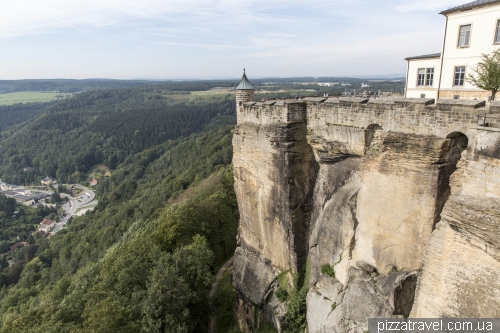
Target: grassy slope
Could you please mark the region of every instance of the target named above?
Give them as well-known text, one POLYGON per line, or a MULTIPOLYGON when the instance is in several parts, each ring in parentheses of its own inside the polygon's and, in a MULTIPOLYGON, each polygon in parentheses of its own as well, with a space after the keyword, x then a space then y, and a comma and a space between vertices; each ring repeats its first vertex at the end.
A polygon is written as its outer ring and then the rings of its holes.
POLYGON ((19 92, 3 94, 0 94, 0 105, 10 105, 18 103, 46 102, 52 101, 56 99, 55 97, 60 93, 54 92, 48 92, 35 91, 31 92, 19 92))

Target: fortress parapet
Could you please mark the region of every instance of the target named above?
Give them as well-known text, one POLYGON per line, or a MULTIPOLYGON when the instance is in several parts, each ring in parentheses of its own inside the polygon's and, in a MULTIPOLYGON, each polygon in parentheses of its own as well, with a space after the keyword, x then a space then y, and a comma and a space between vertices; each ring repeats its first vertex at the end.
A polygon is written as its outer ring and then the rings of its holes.
POLYGON ((247 122, 261 124, 290 123, 295 122, 306 122, 306 113, 307 107, 305 101, 299 101, 291 100, 289 101, 252 102, 248 102, 244 103, 238 112, 238 123, 243 122, 247 122))
POLYGON ((491 113, 499 113, 500 107, 495 104, 489 108, 485 106, 485 101, 469 100, 439 100, 436 105, 434 99, 405 98, 390 100, 385 99, 308 97, 301 100, 276 100, 264 102, 246 101, 239 101, 237 109, 237 123, 267 124, 305 122, 309 131, 314 131, 322 127, 337 126, 353 127, 363 129, 376 125, 388 131, 430 136, 445 137, 452 132, 466 132, 477 125, 477 115, 491 113))

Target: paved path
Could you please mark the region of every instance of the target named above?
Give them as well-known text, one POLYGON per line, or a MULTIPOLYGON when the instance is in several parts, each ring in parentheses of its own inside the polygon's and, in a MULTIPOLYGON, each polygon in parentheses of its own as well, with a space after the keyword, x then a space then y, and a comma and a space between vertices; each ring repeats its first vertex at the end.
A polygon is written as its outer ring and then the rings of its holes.
MULTIPOLYGON (((224 272, 232 265, 234 256, 233 256, 222 266, 218 272, 215 277, 215 279, 211 287, 209 294, 209 298, 211 298, 215 295, 219 281, 221 278, 224 272)), ((210 319, 209 329, 209 333, 217 333, 216 330, 216 316, 212 315, 210 319)))

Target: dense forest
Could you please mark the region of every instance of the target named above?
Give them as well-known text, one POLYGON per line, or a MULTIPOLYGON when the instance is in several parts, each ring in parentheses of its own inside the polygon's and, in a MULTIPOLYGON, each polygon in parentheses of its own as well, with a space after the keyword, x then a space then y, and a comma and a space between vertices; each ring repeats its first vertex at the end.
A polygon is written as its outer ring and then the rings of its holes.
MULTIPOLYGON (((35 119, 6 128, 0 141, 2 180, 32 182, 45 173, 59 177, 64 181, 83 176, 93 164, 101 163, 110 167, 112 175, 102 179, 96 190, 99 203, 95 210, 80 217, 73 217, 66 228, 49 238, 31 237, 27 246, 17 249, 11 257, 12 266, 5 265, 0 274, 0 332, 206 332, 209 318, 215 308, 208 306, 208 291, 217 268, 231 256, 235 249, 238 212, 233 186, 231 138, 235 116, 234 100, 230 98, 191 99, 181 94, 173 94, 157 87, 132 88, 86 92, 49 106, 35 119), (23 166, 34 167, 34 172, 18 171, 23 166)), ((12 200, 7 199, 6 214, 12 212, 12 200)), ((46 214, 33 209, 29 214, 46 214)))
MULTIPOLYGON (((20 129, 8 129, 3 132, 0 143, 0 178, 10 183, 21 184, 35 183, 45 176, 55 177, 61 182, 80 182, 82 174, 86 173, 92 166, 102 163, 113 169, 130 155, 180 136, 186 136, 212 126, 218 126, 235 122, 235 102, 230 98, 213 102, 203 101, 191 101, 176 97, 157 87, 128 89, 101 90, 79 94, 73 97, 50 106, 36 119, 20 129), (32 168, 27 173, 24 168, 32 168)), ((6 106, 2 110, 23 109, 20 105, 6 106)))
POLYGON ((33 119, 39 116, 46 108, 55 103, 53 102, 49 103, 31 103, 23 104, 19 103, 14 105, 8 106, 0 106, 0 117, 2 121, 0 123, 0 133, 4 130, 11 126, 22 123, 22 122, 33 119))

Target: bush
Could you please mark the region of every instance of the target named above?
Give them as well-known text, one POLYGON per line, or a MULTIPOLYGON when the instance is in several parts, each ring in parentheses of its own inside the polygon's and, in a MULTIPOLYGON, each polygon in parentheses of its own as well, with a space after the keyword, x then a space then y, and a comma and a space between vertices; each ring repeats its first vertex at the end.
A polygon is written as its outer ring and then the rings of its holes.
POLYGON ((335 272, 333 267, 329 264, 326 264, 322 265, 320 270, 322 274, 327 275, 333 278, 335 278, 335 272))
POLYGON ((279 301, 283 303, 287 301, 289 296, 288 292, 287 290, 280 287, 281 288, 278 288, 276 292, 276 296, 279 301))

